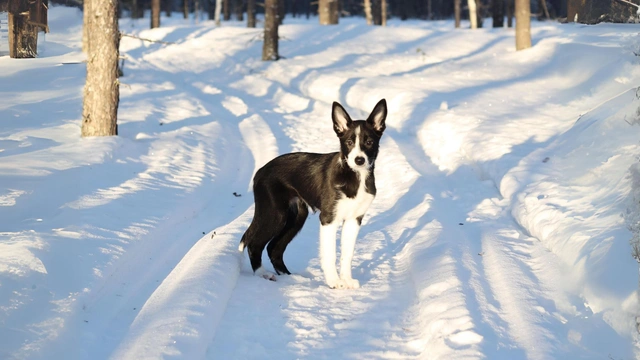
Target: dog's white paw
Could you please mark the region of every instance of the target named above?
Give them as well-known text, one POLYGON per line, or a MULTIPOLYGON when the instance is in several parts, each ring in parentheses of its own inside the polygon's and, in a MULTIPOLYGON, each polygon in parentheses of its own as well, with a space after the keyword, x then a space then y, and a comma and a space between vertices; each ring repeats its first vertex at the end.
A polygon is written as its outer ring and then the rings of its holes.
POLYGON ((338 289, 357 289, 361 286, 360 285, 358 280, 349 278, 350 279, 338 279, 333 286, 330 285, 331 288, 338 289))
POLYGON ((276 281, 276 274, 272 272, 266 270, 262 267, 261 267, 257 269, 254 274, 257 276, 259 276, 267 280, 274 281, 276 281))

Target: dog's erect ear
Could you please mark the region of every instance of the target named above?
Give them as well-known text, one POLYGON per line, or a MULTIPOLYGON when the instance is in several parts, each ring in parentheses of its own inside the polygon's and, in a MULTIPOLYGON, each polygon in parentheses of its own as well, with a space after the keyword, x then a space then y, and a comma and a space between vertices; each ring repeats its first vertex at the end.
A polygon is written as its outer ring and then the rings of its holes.
POLYGON ((387 105, 385 99, 381 99, 376 105, 366 121, 373 126, 375 131, 381 135, 383 131, 384 131, 386 127, 385 122, 387 115, 387 105))
POLYGON ((338 136, 341 136, 348 128, 351 124, 352 120, 344 108, 337 102, 333 102, 332 113, 332 121, 333 119, 334 130, 338 136))

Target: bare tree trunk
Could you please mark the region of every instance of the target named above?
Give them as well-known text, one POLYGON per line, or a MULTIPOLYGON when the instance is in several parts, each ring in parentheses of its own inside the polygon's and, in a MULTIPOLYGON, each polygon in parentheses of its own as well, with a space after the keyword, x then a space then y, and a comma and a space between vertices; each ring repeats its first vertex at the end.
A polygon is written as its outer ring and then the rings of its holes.
POLYGON ((461 0, 454 0, 454 8, 455 24, 455 28, 460 28, 461 16, 461 0))
POLYGON ((477 28, 482 28, 483 26, 484 14, 483 9, 483 5, 481 0, 476 0, 476 8, 477 24, 477 28))
POLYGON ((262 58, 263 61, 274 61, 279 59, 278 48, 278 0, 265 0, 265 5, 264 38, 262 58))
POLYGON ((516 31, 516 50, 521 50, 526 49, 531 47, 530 20, 530 4, 529 0, 515 0, 516 31))
POLYGON ((372 12, 373 24, 378 26, 382 25, 382 19, 381 4, 381 0, 372 0, 372 12))
POLYGON ((235 7, 236 19, 239 21, 244 21, 244 1, 242 0, 235 0, 235 7))
POLYGON ((432 6, 432 0, 427 0, 427 18, 428 20, 432 20, 433 19, 432 6))
POLYGON ((493 28, 502 28, 504 25, 504 14, 505 0, 492 0, 492 12, 493 24, 493 28))
POLYGON ((330 16, 330 20, 331 24, 338 24, 339 22, 339 0, 331 0, 329 4, 330 16))
POLYGON ((546 0, 539 0, 539 2, 541 5, 544 13, 547 20, 550 20, 550 15, 547 7, 546 0))
POLYGON ((187 0, 183 0, 183 15, 184 19, 188 19, 189 15, 189 1, 187 0))
POLYGON ((83 0, 83 37, 82 48, 84 53, 89 53, 89 35, 91 23, 91 16, 90 18, 91 11, 90 7, 92 3, 92 0, 83 0))
POLYGON ((476 29, 477 27, 476 3, 475 0, 467 0, 468 2, 469 13, 469 17, 471 25, 471 29, 476 29))
POLYGON ((151 0, 151 20, 150 27, 151 29, 160 27, 160 14, 161 10, 160 5, 160 0, 151 0))
POLYGON ((387 14, 387 1, 385 0, 381 0, 381 26, 386 26, 387 14))
POLYGON ((28 22, 29 15, 9 13, 8 25, 9 27, 9 54, 11 58, 33 58, 37 57, 37 44, 38 28, 28 22))
POLYGON ((169 17, 171 17, 173 9, 173 0, 164 0, 163 2, 166 16, 169 17))
POLYGON ((247 0, 247 27, 250 28, 255 28, 256 26, 255 5, 255 0, 247 0))
POLYGON ((318 0, 318 9, 319 23, 322 25, 329 25, 330 23, 329 4, 330 0, 318 0))
POLYGON ((372 11, 371 0, 364 0, 364 9, 367 25, 372 25, 373 21, 372 16, 372 11))
POLYGON ((118 0, 101 0, 100 6, 91 6, 91 30, 89 34, 89 53, 87 57, 87 76, 84 91, 82 122, 82 136, 104 136, 117 135, 117 112, 119 99, 118 65, 120 36, 118 27, 117 12, 117 6, 118 0))
POLYGON ((514 0, 506 0, 507 2, 507 25, 509 28, 513 27, 514 6, 514 0))
POLYGON ((138 4, 137 0, 132 0, 131 5, 131 13, 130 15, 132 19, 136 19, 140 18, 138 4))
POLYGON ((325 25, 338 24, 338 0, 319 0, 318 5, 319 21, 321 25, 325 25))
POLYGON ((215 24, 218 26, 222 25, 221 24, 221 12, 223 4, 223 1, 221 0, 215 0, 215 24))
POLYGON ((278 0, 278 24, 281 25, 283 24, 283 21, 285 17, 285 1, 283 0, 278 0))
POLYGON ((223 6, 222 10, 224 19, 224 21, 227 21, 231 20, 231 13, 230 4, 230 0, 222 0, 223 2, 223 6))

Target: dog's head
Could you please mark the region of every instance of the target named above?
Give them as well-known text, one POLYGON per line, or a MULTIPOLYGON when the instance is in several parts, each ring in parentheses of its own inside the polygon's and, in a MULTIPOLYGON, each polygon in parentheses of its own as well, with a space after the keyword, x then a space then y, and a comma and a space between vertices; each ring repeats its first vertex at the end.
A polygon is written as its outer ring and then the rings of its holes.
POLYGON ((382 99, 376 105, 367 120, 359 120, 353 121, 343 107, 337 102, 333 102, 332 114, 332 118, 335 131, 340 140, 341 150, 341 158, 347 163, 349 167, 359 172, 373 168, 378 152, 380 139, 385 129, 385 122, 387 115, 387 109, 386 100, 382 99))

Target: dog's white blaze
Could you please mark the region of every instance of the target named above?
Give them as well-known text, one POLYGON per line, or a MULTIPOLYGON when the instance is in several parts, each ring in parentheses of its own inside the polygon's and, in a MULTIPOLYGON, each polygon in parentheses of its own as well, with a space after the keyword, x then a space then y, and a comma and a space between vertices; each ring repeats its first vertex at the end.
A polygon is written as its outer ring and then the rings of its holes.
POLYGON ((361 128, 359 125, 355 130, 356 140, 355 138, 355 143, 353 149, 349 153, 347 157, 347 162, 350 167, 361 174, 368 172, 368 169, 371 165, 367 156, 362 150, 360 144, 360 138, 361 128), (358 166, 355 162, 355 158, 360 156, 365 159, 365 164, 358 166))

